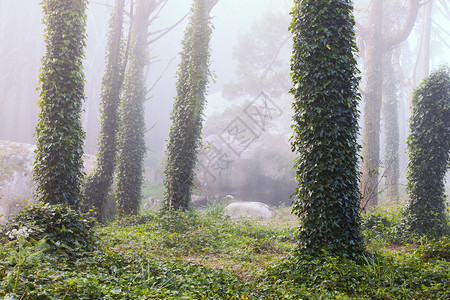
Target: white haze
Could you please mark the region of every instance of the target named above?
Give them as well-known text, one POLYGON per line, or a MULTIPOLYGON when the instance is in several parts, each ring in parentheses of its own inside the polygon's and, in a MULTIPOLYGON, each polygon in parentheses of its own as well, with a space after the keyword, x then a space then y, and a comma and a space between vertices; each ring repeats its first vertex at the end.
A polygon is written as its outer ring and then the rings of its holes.
MULTIPOLYGON (((0 139, 29 143, 35 143, 33 135, 37 119, 37 103, 39 95, 37 91, 40 62, 45 50, 41 10, 37 0, 0 0, 0 139)), ((220 0, 211 12, 214 28, 211 44, 211 70, 217 77, 215 83, 211 82, 209 86, 209 94, 216 94, 221 92, 223 84, 235 79, 234 73, 237 65, 233 59, 232 54, 238 35, 248 32, 252 24, 267 12, 280 13, 290 12, 293 0, 220 0)), ((146 119, 149 130, 146 135, 150 164, 161 159, 170 126, 170 114, 175 94, 176 71, 179 61, 177 55, 181 48, 180 44, 187 21, 186 19, 172 31, 149 47, 149 56, 152 62, 149 69, 148 86, 158 79, 170 61, 174 58, 153 91, 149 95, 149 99, 146 104, 146 119)), ((114 0, 91 0, 89 6, 87 28, 88 35, 85 64, 86 82, 86 94, 85 113, 83 117, 83 124, 87 130, 85 149, 87 153, 95 154, 99 124, 99 98, 104 66, 105 47, 109 16, 114 0)), ((174 24, 189 11, 192 0, 169 0, 161 15, 151 26, 150 31, 155 31, 174 24)), ((448 46, 440 44, 438 54, 433 57, 429 68, 433 69, 442 64, 450 62, 450 52, 448 46)), ((416 27, 408 41, 409 47, 414 54, 417 47, 420 23, 416 27)), ((441 28, 450 28, 449 14, 441 14, 435 21, 441 28)), ((367 0, 357 0, 355 6, 364 7, 371 1, 367 0)), ((401 124, 405 136, 407 132, 406 116, 401 124)), ((405 116, 408 103, 405 103, 405 116)), ((365 22, 361 18, 356 21, 365 22)))

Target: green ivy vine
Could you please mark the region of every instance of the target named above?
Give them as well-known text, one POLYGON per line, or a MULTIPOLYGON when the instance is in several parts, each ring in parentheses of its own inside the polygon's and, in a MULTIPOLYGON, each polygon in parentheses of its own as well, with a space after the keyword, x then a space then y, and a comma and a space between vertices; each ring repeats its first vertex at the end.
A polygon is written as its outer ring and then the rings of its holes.
POLYGON ((123 79, 122 60, 122 37, 124 8, 125 0, 117 0, 115 6, 110 22, 110 30, 108 36, 108 44, 106 52, 106 69, 103 77, 100 108, 101 114, 101 131, 99 137, 99 145, 97 155, 97 165, 94 171, 86 177, 83 186, 84 206, 89 209, 93 207, 97 209, 98 213, 98 219, 102 220, 104 209, 111 186, 113 182, 115 168, 117 147, 117 133, 119 125, 118 110, 120 102, 120 96, 123 79))
POLYGON ((291 92, 294 96, 293 136, 291 140, 292 150, 298 154, 295 164, 298 186, 293 196, 294 200, 293 211, 300 217, 300 226, 298 234, 298 251, 320 254, 323 249, 335 254, 353 255, 363 253, 364 247, 359 227, 359 213, 360 201, 358 164, 359 148, 357 143, 359 110, 358 105, 360 98, 357 88, 359 83, 358 71, 354 54, 356 50, 352 1, 348 0, 296 0, 292 13, 292 22, 290 28, 293 34, 293 55, 291 61, 291 73, 293 85, 291 92))
POLYGON ((84 174, 82 170, 83 140, 85 135, 82 129, 81 119, 82 105, 84 98, 84 76, 82 62, 84 57, 86 14, 87 0, 69 0, 65 1, 53 0, 43 0, 42 5, 44 14, 46 53, 42 61, 42 66, 40 77, 39 121, 36 130, 37 143, 36 158, 34 165, 34 179, 36 183, 36 200, 54 204, 66 204, 76 208, 79 204, 81 193, 80 189, 82 178, 84 174))
POLYGON ((408 171, 407 175, 409 199, 405 208, 405 223, 408 231, 414 235, 436 238, 448 233, 450 229, 447 222, 445 198, 445 188, 444 179, 449 166, 450 142, 450 69, 445 66, 434 72, 421 83, 420 87, 414 91, 412 102, 412 115, 409 122, 411 134, 408 138, 409 158, 408 171))
POLYGON ((207 0, 195 0, 192 5, 190 19, 182 42, 181 61, 178 72, 177 93, 171 117, 173 123, 170 129, 169 139, 166 152, 167 160, 165 171, 165 182, 166 192, 163 209, 167 211, 178 210, 188 210, 190 203, 198 151, 201 141, 201 134, 203 118, 202 114, 206 101, 205 97, 208 78, 210 76, 209 65, 210 50, 209 45, 212 30, 209 21, 209 12, 211 8, 207 0))
POLYGON ((136 13, 133 18, 130 55, 125 74, 123 94, 119 109, 119 114, 120 122, 118 136, 117 173, 117 184, 116 191, 117 209, 119 216, 136 215, 138 211, 142 194, 143 172, 143 166, 146 150, 144 134, 145 130, 144 104, 146 97, 146 88, 144 74, 145 67, 147 64, 147 46, 148 16, 149 12, 146 1, 141 0, 137 2, 136 13))

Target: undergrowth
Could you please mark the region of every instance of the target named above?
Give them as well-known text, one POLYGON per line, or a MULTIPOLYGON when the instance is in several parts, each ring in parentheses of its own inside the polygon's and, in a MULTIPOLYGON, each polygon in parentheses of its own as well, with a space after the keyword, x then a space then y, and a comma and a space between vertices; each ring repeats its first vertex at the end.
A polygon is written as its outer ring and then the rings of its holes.
MULTIPOLYGON (((398 242, 397 238, 388 239, 399 219, 395 209, 388 212, 377 212, 370 216, 364 216, 366 241, 370 254, 355 260, 331 256, 325 253, 312 257, 295 252, 296 224, 284 223, 283 218, 269 222, 243 220, 235 221, 223 216, 217 207, 209 211, 180 213, 176 215, 163 216, 155 212, 147 212, 137 217, 125 219, 106 226, 93 229, 95 242, 91 248, 60 249, 52 250, 49 236, 32 238, 24 233, 24 226, 15 230, 16 239, 9 239, 0 244, 0 298, 8 295, 15 299, 450 299, 450 241, 447 237, 437 241, 403 245, 392 250, 392 242, 398 242)), ((33 224, 34 228, 44 225, 33 224)))

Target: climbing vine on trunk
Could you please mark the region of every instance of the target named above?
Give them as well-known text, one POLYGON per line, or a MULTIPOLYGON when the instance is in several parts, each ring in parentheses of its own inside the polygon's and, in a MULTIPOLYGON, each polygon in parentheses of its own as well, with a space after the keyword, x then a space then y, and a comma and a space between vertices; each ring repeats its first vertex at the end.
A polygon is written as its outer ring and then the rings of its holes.
POLYGON ((414 234, 432 238, 441 236, 449 231, 446 214, 445 191, 444 178, 450 162, 449 156, 450 152, 450 68, 442 67, 423 81, 419 88, 415 90, 412 102, 412 115, 410 119, 410 129, 411 133, 408 138, 409 158, 408 171, 407 175, 409 199, 405 208, 405 221, 408 231, 414 234))
POLYGON ((205 97, 209 73, 209 59, 210 53, 209 46, 211 30, 209 19, 209 11, 217 1, 195 0, 191 9, 191 15, 182 44, 181 59, 178 72, 177 93, 171 117, 173 123, 171 127, 166 153, 167 161, 165 172, 165 182, 166 192, 163 209, 167 211, 176 210, 185 210, 189 208, 199 145, 203 118, 202 113, 206 102, 205 97))
POLYGON ((110 29, 108 37, 107 56, 106 70, 102 82, 101 105, 101 131, 99 137, 99 146, 97 156, 97 165, 94 171, 85 180, 83 188, 84 200, 84 205, 88 208, 95 207, 98 211, 98 219, 103 219, 103 212, 114 177, 115 163, 117 148, 117 144, 116 140, 118 128, 118 109, 120 101, 120 95, 123 78, 122 73, 122 37, 124 8, 125 0, 117 0, 114 11, 110 21, 110 29))
POLYGON ((359 147, 357 143, 359 113, 358 108, 360 97, 357 90, 359 79, 354 54, 356 50, 352 1, 347 0, 296 0, 292 13, 293 19, 290 28, 294 36, 293 55, 291 62, 293 86, 291 92, 294 96, 294 133, 291 140, 292 150, 298 154, 295 164, 298 187, 294 196, 293 210, 300 218, 298 250, 320 255, 321 250, 327 250, 335 254, 357 254, 363 252, 364 247, 359 228, 359 208, 360 202, 358 166, 358 153, 359 147))
POLYGON ((40 76, 39 122, 36 128, 37 145, 36 158, 34 165, 34 179, 36 183, 36 200, 56 204, 67 204, 75 208, 79 206, 81 192, 80 188, 83 175, 82 148, 85 135, 82 129, 81 119, 82 105, 84 98, 84 76, 82 62, 84 55, 85 40, 86 10, 87 2, 83 0, 43 0, 42 4, 44 15, 46 49, 40 76))
POLYGON ((142 196, 143 170, 143 164, 146 151, 144 135, 145 131, 144 104, 147 92, 144 74, 145 68, 148 63, 147 54, 147 40, 149 21, 149 16, 153 9, 152 3, 147 0, 139 0, 136 5, 136 13, 133 19, 131 42, 131 50, 124 81, 123 97, 119 110, 120 123, 118 135, 117 176, 117 186, 116 190, 117 208, 119 216, 133 215, 137 214, 142 196))

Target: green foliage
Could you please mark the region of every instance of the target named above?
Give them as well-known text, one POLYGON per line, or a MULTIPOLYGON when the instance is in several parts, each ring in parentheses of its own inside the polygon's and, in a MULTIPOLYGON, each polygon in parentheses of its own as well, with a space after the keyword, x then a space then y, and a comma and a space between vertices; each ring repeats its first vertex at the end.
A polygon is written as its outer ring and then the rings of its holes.
POLYGON ((291 91, 295 98, 293 105, 294 111, 294 134, 291 140, 292 150, 298 154, 295 164, 298 187, 295 194, 293 210, 300 218, 301 224, 299 232, 299 250, 319 254, 322 248, 336 254, 355 254, 363 252, 363 243, 359 230, 359 205, 360 201, 358 167, 358 146, 357 142, 359 110, 358 105, 360 97, 357 90, 359 79, 354 54, 356 50, 353 15, 351 1, 333 0, 329 1, 305 0, 297 1, 291 14, 293 18, 290 29, 294 35, 293 56, 291 62, 292 78, 294 86, 291 91))
POLYGON ((287 229, 268 228, 249 221, 245 222, 235 222, 220 215, 212 215, 207 212, 200 214, 194 211, 172 211, 164 214, 149 213, 120 220, 116 225, 104 230, 110 237, 109 241, 112 241, 111 247, 128 247, 134 241, 133 247, 135 252, 147 252, 156 257, 163 255, 172 256, 184 256, 219 255, 227 257, 238 262, 255 251, 265 255, 271 255, 288 250, 295 237, 295 230, 287 229), (262 252, 256 249, 267 249, 262 252))
POLYGON ((144 77, 144 69, 147 64, 147 54, 146 52, 149 9, 144 9, 146 4, 142 1, 138 1, 134 18, 133 29, 131 39, 131 46, 130 57, 125 76, 123 96, 120 106, 119 111, 120 122, 118 136, 117 175, 117 187, 116 191, 117 203, 117 212, 122 216, 137 214, 142 195, 143 173, 143 165, 146 149, 144 135, 145 128, 144 109, 144 104, 146 97, 146 89, 144 77))
POLYGON ((414 235, 425 236, 429 238, 436 238, 448 233, 450 229, 447 222, 444 178, 450 162, 449 158, 450 150, 450 71, 448 67, 441 67, 422 82, 419 88, 415 90, 412 102, 412 115, 410 119, 410 129, 411 133, 408 139, 410 161, 408 165, 408 188, 409 198, 405 210, 405 222, 408 230, 414 235))
POLYGON ((448 261, 436 260, 433 264, 425 263, 417 252, 385 255, 378 253, 368 256, 364 256, 358 261, 346 259, 341 256, 337 257, 324 252, 317 255, 312 256, 306 255, 297 255, 285 258, 267 268, 258 281, 258 288, 263 290, 274 299, 404 299, 447 299, 449 295, 448 291, 450 287, 450 273, 444 269, 449 267, 448 261))
MULTIPOLYGON (((17 291, 18 298, 25 294, 25 299, 96 299, 102 298, 111 299, 251 299, 252 287, 247 281, 235 273, 247 271, 252 265, 257 266, 289 251, 287 243, 278 239, 279 234, 285 239, 294 240, 294 231, 286 231, 249 222, 240 223, 220 218, 211 218, 192 212, 172 212, 179 215, 171 219, 169 214, 162 215, 152 214, 126 218, 113 225, 98 229, 100 241, 97 250, 69 261, 59 260, 57 264, 52 264, 53 258, 48 256, 39 266, 29 265, 19 280, 17 291), (232 272, 240 264, 245 265, 245 268, 232 272), (174 219, 181 219, 182 222, 174 223, 174 219), (202 266, 201 262, 209 262, 202 266)), ((0 259, 6 250, 4 246, 0 246, 0 259)), ((2 287, 6 285, 6 281, 2 280, 2 287)), ((0 297, 4 295, 0 287, 0 297)), ((9 272, 11 266, 5 266, 9 272)))
POLYGON ((166 192, 163 209, 167 211, 176 210, 187 210, 190 203, 196 163, 201 140, 200 136, 202 127, 203 118, 202 114, 206 99, 205 100, 206 87, 210 73, 208 68, 210 52, 209 47, 211 32, 211 27, 209 23, 209 8, 206 0, 195 0, 191 9, 191 17, 186 29, 184 38, 182 42, 181 61, 178 72, 177 93, 171 117, 173 123, 170 130, 169 139, 166 152, 167 156, 167 162, 165 170, 165 182, 166 192))
POLYGON ((122 58, 121 53, 122 32, 124 8, 124 0, 117 0, 110 22, 110 29, 108 37, 108 45, 106 51, 106 68, 102 82, 101 105, 100 109, 101 113, 101 131, 99 137, 99 144, 97 156, 97 165, 93 173, 85 178, 83 185, 84 206, 89 209, 93 207, 97 209, 99 219, 102 220, 104 216, 104 209, 113 180, 117 148, 116 138, 118 129, 118 109, 120 101, 120 95, 123 78, 123 71, 121 67, 122 58))
POLYGON ((23 270, 39 266, 43 259, 44 253, 48 246, 46 243, 44 238, 39 241, 37 241, 32 238, 28 238, 29 229, 23 228, 18 231, 13 230, 8 232, 9 237, 15 238, 15 240, 7 243, 2 251, 0 269, 1 267, 0 278, 4 278, 1 286, 3 286, 5 292, 9 292, 16 293, 19 281, 23 275, 23 270))
POLYGON ((109 251, 105 253, 97 252, 88 259, 81 259, 76 262, 76 266, 72 268, 65 266, 54 266, 44 265, 33 274, 28 275, 28 283, 19 285, 18 295, 27 295, 26 299, 150 299, 238 299, 241 292, 251 293, 245 287, 245 282, 238 276, 209 268, 196 264, 183 262, 179 260, 167 261, 149 258, 139 258, 128 255, 122 255, 109 251))
POLYGON ((444 238, 434 241, 423 244, 416 248, 416 252, 420 255, 421 259, 425 261, 437 261, 441 260, 445 261, 450 262, 450 238, 446 237, 442 237, 444 238))
POLYGON ((392 205, 388 206, 379 206, 369 212, 362 213, 361 226, 363 236, 366 243, 370 249, 377 249, 383 247, 402 245, 406 244, 409 241, 405 230, 402 216, 403 212, 402 207, 398 205, 392 205))
POLYGON ((43 201, 54 204, 63 203, 76 207, 80 204, 80 188, 83 175, 82 168, 83 141, 84 137, 81 121, 82 103, 84 99, 84 78, 82 62, 84 56, 86 12, 87 0, 70 0, 66 1, 50 0, 43 0, 42 4, 46 29, 46 53, 42 61, 43 65, 41 70, 40 79, 41 90, 39 102, 39 122, 36 128, 37 146, 34 168, 34 179, 36 183, 36 195, 39 201, 43 201))
POLYGON ((268 223, 232 221, 221 216, 212 216, 191 212, 173 212, 179 215, 171 219, 168 214, 160 215, 156 213, 125 218, 107 227, 97 228, 97 250, 66 259, 57 252, 46 251, 45 240, 34 242, 30 239, 19 247, 19 241, 0 243, 0 298, 7 294, 25 299, 253 299, 448 299, 450 285, 449 239, 443 239, 434 243, 425 243, 405 251, 376 253, 354 260, 324 252, 314 256, 298 253, 292 256, 280 257, 291 251, 296 239, 294 227, 279 225, 284 220, 268 223), (177 219, 182 219, 180 223, 173 223, 177 219))
POLYGON ((49 247, 49 251, 56 252, 83 252, 93 250, 95 245, 95 238, 93 228, 93 222, 91 218, 78 212, 65 204, 58 204, 54 205, 47 203, 42 202, 26 206, 23 210, 12 219, 8 223, 2 230, 5 240, 16 240, 18 235, 26 235, 27 240, 33 240, 38 241, 44 239, 49 247))

